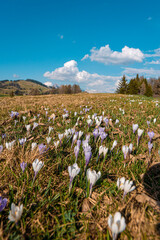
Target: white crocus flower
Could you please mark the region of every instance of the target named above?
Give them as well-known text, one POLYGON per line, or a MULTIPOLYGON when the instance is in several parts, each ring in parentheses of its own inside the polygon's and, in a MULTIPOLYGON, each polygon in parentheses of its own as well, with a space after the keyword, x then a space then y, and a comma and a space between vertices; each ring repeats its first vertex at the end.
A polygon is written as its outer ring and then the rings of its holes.
POLYGON ((141 136, 142 136, 144 130, 138 128, 138 133, 137 146, 139 145, 139 141, 141 136))
POLYGON ((108 151, 108 148, 104 147, 103 146, 103 151, 104 159, 108 151))
POLYGON ((27 132, 29 132, 31 127, 31 125, 29 124, 27 125, 25 125, 27 132))
POLYGON ((93 185, 95 184, 97 180, 101 177, 101 173, 100 170, 97 174, 95 170, 92 171, 91 169, 88 169, 86 174, 88 182, 90 183, 89 190, 90 188, 89 196, 91 196, 92 190, 93 185))
POLYGON ((49 126, 49 131, 48 136, 50 134, 53 129, 53 127, 49 126))
POLYGON ((135 132, 138 128, 138 124, 132 124, 133 132, 134 134, 135 132))
POLYGON ((130 142, 129 149, 129 154, 132 153, 133 148, 133 144, 131 143, 130 142))
POLYGON ((6 142, 6 144, 5 144, 7 149, 10 150, 12 149, 15 143, 15 140, 14 140, 10 142, 6 142))
POLYGON ((34 141, 31 145, 31 149, 32 151, 37 147, 37 143, 35 142, 34 141))
POLYGON ((154 125, 156 122, 156 118, 154 118, 153 121, 154 125))
POLYGON ((115 125, 119 123, 119 120, 117 119, 116 118, 115 125))
POLYGON ((122 148, 122 151, 124 155, 124 159, 126 159, 129 149, 128 146, 124 145, 122 148))
POLYGON ((34 180, 37 174, 43 166, 44 164, 44 162, 40 161, 37 159, 36 158, 32 164, 33 168, 33 169, 35 173, 34 180))
POLYGON ((125 178, 123 177, 119 179, 118 177, 117 184, 118 189, 124 190, 123 198, 124 198, 126 194, 132 191, 136 188, 133 184, 133 181, 125 180, 125 178))
POLYGON ((50 143, 52 138, 50 137, 46 137, 47 144, 49 144, 50 143))
POLYGON ((70 179, 69 192, 71 191, 73 179, 75 178, 75 176, 79 174, 80 170, 80 169, 77 164, 78 163, 74 163, 72 166, 68 166, 68 170, 70 179))
POLYGON ((38 127, 39 124, 35 122, 34 121, 33 126, 32 130, 33 130, 37 127, 38 127))
POLYGON ((54 141, 54 145, 57 150, 58 144, 59 146, 60 141, 54 141))
POLYGON ((87 119, 87 122, 88 126, 91 126, 93 122, 91 119, 87 119))
POLYGON ((113 240, 116 240, 118 236, 118 234, 124 231, 126 227, 125 218, 122 216, 120 212, 116 212, 113 218, 111 214, 110 213, 108 220, 108 225, 112 232, 112 236, 113 240))
POLYGON ((114 140, 111 150, 112 151, 115 147, 117 145, 117 141, 115 140, 114 140))
POLYGON ((78 135, 79 140, 82 136, 83 134, 84 133, 80 130, 78 134, 78 135))
POLYGON ((103 153, 104 149, 102 145, 99 147, 99 156, 103 153))
POLYGON ((22 116, 24 123, 26 119, 26 116, 22 116))
POLYGON ((58 137, 60 141, 61 141, 64 135, 65 134, 58 134, 58 137))
POLYGON ((16 206, 13 202, 11 205, 11 209, 9 213, 9 216, 8 217, 10 221, 15 222, 17 223, 21 217, 22 216, 23 208, 23 204, 20 205, 20 207, 16 206))

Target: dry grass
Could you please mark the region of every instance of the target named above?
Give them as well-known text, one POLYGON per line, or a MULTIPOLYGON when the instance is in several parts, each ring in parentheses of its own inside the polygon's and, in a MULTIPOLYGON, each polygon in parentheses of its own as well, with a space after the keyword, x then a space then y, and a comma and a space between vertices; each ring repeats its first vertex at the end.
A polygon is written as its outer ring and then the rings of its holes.
POLYGON ((160 140, 160 131, 159 133, 160 120, 159 116, 160 112, 159 107, 156 107, 152 99, 111 94, 78 94, 76 95, 59 95, 11 97, 0 98, 1 113, 0 116, 1 132, 8 134, 5 140, 1 139, 1 144, 5 145, 5 141, 21 138, 26 136, 26 132, 22 116, 27 116, 26 124, 32 123, 34 116, 40 113, 40 125, 27 137, 27 141, 24 147, 20 146, 18 140, 13 150, 9 151, 5 148, 0 155, 0 195, 8 199, 7 207, 3 210, 0 216, 0 239, 95 239, 110 239, 111 232, 108 227, 107 222, 109 214, 113 214, 119 210, 125 218, 127 225, 126 229, 119 237, 119 239, 133 239, 137 240, 146 239, 160 239, 160 220, 159 216, 160 210, 160 171, 159 156, 158 152, 160 140), (49 150, 40 156, 38 151, 31 152, 31 142, 43 143, 47 144, 45 139, 48 134, 48 126, 53 126, 54 130, 51 134, 52 140, 58 140, 57 133, 63 133, 66 128, 71 128, 75 125, 77 117, 73 114, 76 110, 80 116, 80 111, 86 106, 92 106, 92 110, 87 114, 83 114, 85 120, 80 120, 77 129, 91 134, 95 125, 88 130, 86 123, 86 119, 89 114, 97 113, 100 116, 104 110, 104 115, 113 119, 106 131, 110 136, 104 141, 104 145, 111 148, 114 139, 118 140, 118 144, 113 154, 109 154, 104 163, 102 157, 96 165, 97 154, 97 150, 91 138, 92 158, 88 166, 97 171, 101 168, 102 176, 93 189, 93 193, 91 198, 86 198, 86 179, 83 172, 84 160, 83 151, 80 151, 77 164, 81 167, 81 173, 75 178, 73 187, 70 196, 68 192, 69 179, 67 167, 74 163, 75 159, 73 149, 71 149, 71 143, 64 140, 62 146, 56 150, 52 142, 49 146, 49 150), (134 181, 136 185, 136 190, 128 194, 126 198, 122 200, 123 193, 117 189, 116 184, 117 178, 123 176, 134 181), (11 223, 8 219, 9 210, 12 202, 16 204, 23 203, 24 207, 22 217, 18 224, 11 223), (34 173, 32 167, 32 163, 36 157, 45 162, 44 166, 38 174, 35 182, 33 182, 34 173), (121 149, 123 145, 133 142, 133 152, 130 160, 124 161, 121 149), (138 123, 140 128, 144 129, 144 133, 141 139, 139 147, 136 146, 137 136, 132 133, 132 123, 138 123), (148 153, 148 141, 147 130, 153 130, 155 134, 153 141, 153 149, 150 157, 148 153), (18 122, 15 128, 13 119, 8 116, 11 110, 19 112, 18 122), (45 114, 45 108, 48 108, 48 116, 55 113, 56 117, 55 122, 49 122, 45 114), (68 121, 62 121, 62 116, 64 108, 71 112, 68 121), (23 161, 27 163, 27 169, 23 175, 19 164, 23 161), (114 125, 115 119, 119 119, 120 127, 114 125), (118 110, 122 107, 125 111, 124 115, 118 110), (147 125, 146 120, 151 120, 150 128, 147 125), (153 118, 157 118, 156 124, 153 124, 153 118), (129 101, 134 99, 134 103, 129 101), (138 103, 142 100, 142 104, 138 103))

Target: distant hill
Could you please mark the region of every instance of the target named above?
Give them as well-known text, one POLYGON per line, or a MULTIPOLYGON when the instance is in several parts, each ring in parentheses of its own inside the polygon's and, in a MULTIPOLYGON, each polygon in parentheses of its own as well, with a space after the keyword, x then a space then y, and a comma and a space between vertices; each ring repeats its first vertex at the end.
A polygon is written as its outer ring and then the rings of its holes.
POLYGON ((40 82, 36 80, 31 79, 27 79, 25 80, 4 80, 0 81, 0 94, 7 94, 7 95, 12 93, 12 92, 16 95, 30 95, 44 94, 48 93, 49 89, 47 86, 40 82))

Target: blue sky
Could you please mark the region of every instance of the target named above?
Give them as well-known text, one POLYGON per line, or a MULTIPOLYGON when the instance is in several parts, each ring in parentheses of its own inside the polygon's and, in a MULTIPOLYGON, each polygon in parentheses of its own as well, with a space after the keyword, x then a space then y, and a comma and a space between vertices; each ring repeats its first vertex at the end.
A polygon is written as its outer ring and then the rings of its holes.
POLYGON ((76 83, 80 85, 82 89, 94 92, 114 92, 117 84, 123 74, 130 78, 138 73, 147 77, 160 77, 160 16, 159 12, 160 6, 160 1, 156 0, 136 0, 132 1, 120 0, 78 0, 59 1, 49 0, 6 0, 0 2, 0 27, 1 31, 0 46, 0 80, 9 79, 24 79, 29 78, 45 82, 61 84, 72 84, 76 83))

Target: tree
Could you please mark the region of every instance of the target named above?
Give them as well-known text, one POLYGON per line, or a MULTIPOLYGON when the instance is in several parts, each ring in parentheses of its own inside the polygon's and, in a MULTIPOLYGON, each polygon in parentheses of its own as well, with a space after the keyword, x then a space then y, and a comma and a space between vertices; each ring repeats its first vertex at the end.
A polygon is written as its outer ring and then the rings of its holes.
POLYGON ((127 89, 128 85, 127 82, 126 77, 124 74, 121 80, 118 85, 117 90, 116 88, 116 93, 122 94, 126 94, 127 93, 127 89))

